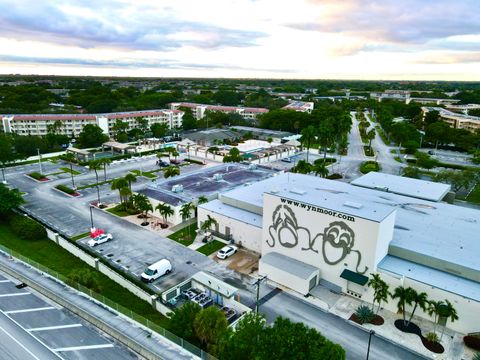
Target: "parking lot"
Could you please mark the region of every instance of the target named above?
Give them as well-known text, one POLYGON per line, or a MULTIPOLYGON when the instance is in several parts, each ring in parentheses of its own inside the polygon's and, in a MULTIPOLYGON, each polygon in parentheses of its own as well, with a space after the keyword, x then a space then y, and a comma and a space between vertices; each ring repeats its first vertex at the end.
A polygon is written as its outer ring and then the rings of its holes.
POLYGON ((89 324, 38 294, 34 293, 27 287, 18 289, 13 281, 0 274, 0 332, 0 339, 7 341, 14 338, 18 348, 9 348, 9 357, 1 355, 4 349, 0 346, 0 358, 22 359, 69 359, 73 360, 90 359, 122 360, 137 359, 136 355, 111 339, 89 324))

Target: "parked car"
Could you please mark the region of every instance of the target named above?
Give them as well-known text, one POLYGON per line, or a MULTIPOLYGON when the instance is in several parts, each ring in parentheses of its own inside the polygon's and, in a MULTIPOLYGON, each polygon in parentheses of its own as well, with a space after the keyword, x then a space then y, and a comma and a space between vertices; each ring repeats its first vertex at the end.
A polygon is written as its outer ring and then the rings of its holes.
POLYGON ((172 270, 172 266, 169 260, 165 259, 163 259, 158 261, 151 265, 147 268, 144 271, 141 275, 141 280, 145 282, 152 282, 162 276, 165 275, 169 274, 172 270))
POLYGON ((170 164, 164 161, 160 160, 158 162, 157 160, 157 165, 161 167, 168 167, 169 165, 170 164))
POLYGON ((171 159, 170 160, 170 164, 177 165, 181 163, 179 160, 171 159))
POLYGON ((113 239, 113 238, 112 234, 108 233, 109 234, 102 234, 93 238, 88 241, 88 245, 91 247, 93 247, 109 241, 113 239))
POLYGON ((224 247, 217 252, 217 258, 221 259, 225 259, 231 256, 237 252, 238 250, 238 248, 234 245, 229 245, 224 247))
POLYGON ((283 162, 291 163, 292 161, 292 159, 290 158, 284 158, 280 160, 283 162))

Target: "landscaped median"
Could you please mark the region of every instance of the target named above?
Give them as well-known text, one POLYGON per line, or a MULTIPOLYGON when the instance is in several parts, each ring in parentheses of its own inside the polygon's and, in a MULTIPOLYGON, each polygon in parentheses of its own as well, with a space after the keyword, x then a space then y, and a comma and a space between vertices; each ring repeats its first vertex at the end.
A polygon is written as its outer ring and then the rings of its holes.
POLYGON ((33 180, 44 182, 50 180, 47 176, 38 172, 32 172, 27 174, 30 178, 35 179, 33 180))
POLYGON ((63 185, 60 184, 60 185, 55 186, 56 189, 70 196, 76 197, 80 196, 80 193, 72 189, 67 186, 63 185))
POLYGON ((183 245, 188 247, 190 245, 194 242, 197 232, 198 227, 196 222, 193 223, 183 228, 168 236, 168 238, 173 240, 183 245))

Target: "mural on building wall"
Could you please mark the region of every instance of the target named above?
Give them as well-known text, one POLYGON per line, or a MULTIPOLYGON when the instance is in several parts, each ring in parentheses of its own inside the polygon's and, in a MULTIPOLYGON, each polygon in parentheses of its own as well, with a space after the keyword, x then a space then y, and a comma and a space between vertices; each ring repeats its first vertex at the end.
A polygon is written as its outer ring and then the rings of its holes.
POLYGON ((357 257, 356 272, 363 274, 367 272, 368 268, 366 265, 363 270, 359 270, 361 259, 361 253, 353 248, 355 244, 355 233, 345 222, 341 221, 332 222, 324 229, 323 233, 318 233, 314 236, 311 235, 310 230, 299 225, 294 211, 288 205, 278 205, 275 209, 272 215, 272 224, 269 228, 269 232, 270 238, 266 240, 267 245, 271 247, 275 247, 277 241, 282 247, 289 248, 294 248, 301 245, 301 251, 312 251, 318 254, 318 249, 315 248, 317 240, 322 241, 322 254, 324 262, 330 265, 335 265, 341 262, 351 253, 356 253, 357 257))

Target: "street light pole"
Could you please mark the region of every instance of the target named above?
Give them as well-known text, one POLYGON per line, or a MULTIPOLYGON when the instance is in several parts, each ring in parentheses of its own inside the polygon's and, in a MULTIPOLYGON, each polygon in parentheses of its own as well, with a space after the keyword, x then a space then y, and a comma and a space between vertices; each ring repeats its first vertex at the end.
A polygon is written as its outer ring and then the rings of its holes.
POLYGON ((369 337, 367 353, 366 360, 370 359, 369 358, 369 356, 371 341, 372 335, 375 335, 375 331, 374 330, 370 330, 369 333, 369 337))
POLYGON ((38 147, 37 150, 38 158, 40 174, 44 173, 43 172, 42 170, 41 159, 40 150, 38 147))
POLYGON ((258 313, 259 309, 259 297, 260 283, 268 276, 262 276, 256 280, 254 284, 257 286, 256 299, 256 303, 255 312, 258 313))
POLYGON ((92 229, 94 228, 93 219, 93 215, 92 210, 93 206, 90 204, 89 206, 90 212, 91 228, 92 229))

